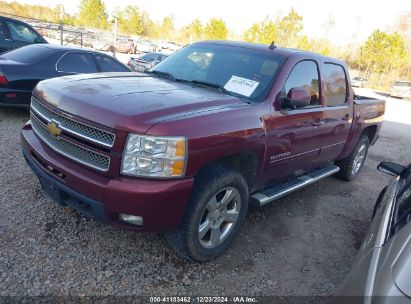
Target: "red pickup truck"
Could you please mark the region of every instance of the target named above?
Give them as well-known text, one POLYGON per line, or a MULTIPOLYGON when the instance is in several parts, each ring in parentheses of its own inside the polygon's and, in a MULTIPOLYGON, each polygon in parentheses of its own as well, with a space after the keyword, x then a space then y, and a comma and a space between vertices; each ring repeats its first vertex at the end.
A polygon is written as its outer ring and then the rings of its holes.
POLYGON ((261 206, 334 173, 346 180, 354 180, 363 166, 369 146, 377 140, 385 109, 385 101, 354 96, 346 64, 338 60, 302 51, 248 43, 207 41, 192 44, 173 54, 146 73, 113 73, 62 77, 40 82, 33 92, 30 121, 22 128, 22 146, 25 159, 40 180, 43 189, 59 205, 72 207, 84 214, 99 221, 137 231, 161 231, 180 255, 196 261, 205 261, 220 255, 232 241, 245 217, 249 205, 261 206))

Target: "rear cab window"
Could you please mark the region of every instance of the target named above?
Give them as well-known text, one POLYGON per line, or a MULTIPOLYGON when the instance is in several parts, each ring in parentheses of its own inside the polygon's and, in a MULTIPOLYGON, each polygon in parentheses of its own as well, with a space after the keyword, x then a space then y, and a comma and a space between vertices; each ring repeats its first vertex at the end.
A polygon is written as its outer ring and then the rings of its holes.
POLYGON ((57 72, 76 73, 94 73, 98 72, 97 66, 94 57, 91 53, 69 52, 61 57, 57 64, 57 72))
POLYGON ((324 80, 325 84, 324 95, 324 99, 326 106, 338 106, 345 105, 348 101, 348 93, 347 78, 344 67, 338 64, 332 63, 324 63, 324 80))

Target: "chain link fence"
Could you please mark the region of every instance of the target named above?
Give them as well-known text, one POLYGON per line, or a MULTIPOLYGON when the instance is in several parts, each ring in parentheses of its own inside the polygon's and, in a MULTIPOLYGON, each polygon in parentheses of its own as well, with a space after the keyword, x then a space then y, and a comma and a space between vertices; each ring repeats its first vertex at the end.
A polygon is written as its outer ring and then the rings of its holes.
POLYGON ((139 50, 137 43, 133 42, 132 38, 123 36, 116 35, 117 37, 116 42, 114 42, 115 37, 114 32, 83 28, 45 21, 6 13, 1 13, 1 15, 28 23, 30 25, 50 43, 55 44, 75 46, 83 48, 88 48, 100 51, 112 52, 115 56, 114 50, 131 54, 137 54, 157 50, 155 48, 144 50, 139 50))

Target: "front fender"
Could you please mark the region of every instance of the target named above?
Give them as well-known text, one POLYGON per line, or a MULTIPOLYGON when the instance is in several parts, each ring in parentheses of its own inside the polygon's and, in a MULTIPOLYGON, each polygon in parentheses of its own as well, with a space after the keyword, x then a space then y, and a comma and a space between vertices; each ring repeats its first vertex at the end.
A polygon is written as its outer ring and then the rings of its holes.
POLYGON ((160 123, 151 128, 147 133, 151 135, 172 136, 185 136, 188 140, 188 160, 186 172, 187 177, 195 176, 202 167, 207 164, 220 158, 240 152, 251 152, 256 154, 259 160, 260 167, 265 155, 265 151, 267 140, 267 133, 265 129, 263 116, 269 114, 269 108, 263 103, 261 104, 245 104, 239 107, 221 109, 216 112, 211 112, 194 113, 190 115, 171 119, 160 123))

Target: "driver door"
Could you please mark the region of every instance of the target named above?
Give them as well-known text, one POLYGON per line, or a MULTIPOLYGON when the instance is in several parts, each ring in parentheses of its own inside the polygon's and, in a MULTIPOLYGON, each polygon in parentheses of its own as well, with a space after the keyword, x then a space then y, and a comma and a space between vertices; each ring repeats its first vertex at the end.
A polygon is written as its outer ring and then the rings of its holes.
POLYGON ((278 183, 296 177, 312 170, 317 167, 320 161, 320 154, 323 129, 324 111, 320 90, 320 78, 318 62, 314 60, 304 60, 296 63, 289 75, 278 98, 279 102, 286 97, 290 97, 291 90, 305 90, 310 97, 309 104, 296 108, 286 108, 280 105, 280 111, 274 111, 268 121, 268 148, 267 153, 268 183, 278 183))

